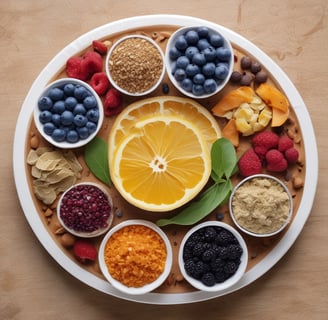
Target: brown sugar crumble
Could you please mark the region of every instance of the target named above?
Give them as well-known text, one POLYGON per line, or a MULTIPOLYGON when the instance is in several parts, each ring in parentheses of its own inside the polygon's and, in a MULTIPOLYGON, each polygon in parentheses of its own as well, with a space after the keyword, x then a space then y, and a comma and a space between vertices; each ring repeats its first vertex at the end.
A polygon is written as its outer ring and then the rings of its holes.
POLYGON ((137 37, 133 37, 125 40, 118 44, 116 48, 113 51, 109 60, 109 71, 114 82, 124 90, 133 94, 145 92, 152 88, 160 78, 163 68, 163 61, 162 56, 157 48, 149 41, 145 39, 137 37))
POLYGON ((155 231, 148 227, 141 225, 130 225, 123 228, 114 233, 109 239, 105 247, 104 256, 105 254, 105 260, 108 270, 112 277, 123 284, 128 287, 141 287, 154 281, 163 273, 167 255, 166 247, 164 241, 155 231))

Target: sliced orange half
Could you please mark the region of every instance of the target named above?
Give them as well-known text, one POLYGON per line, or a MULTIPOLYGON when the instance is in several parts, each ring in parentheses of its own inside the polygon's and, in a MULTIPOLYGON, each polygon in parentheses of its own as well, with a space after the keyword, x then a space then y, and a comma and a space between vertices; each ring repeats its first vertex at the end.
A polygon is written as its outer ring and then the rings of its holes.
POLYGON ((109 162, 111 163, 114 151, 121 142, 129 133, 131 129, 135 126, 137 122, 157 115, 170 116, 168 115, 178 116, 189 121, 199 128, 199 129, 210 146, 219 138, 221 137, 221 132, 216 120, 210 112, 205 107, 190 99, 170 96, 161 96, 140 100, 128 106, 119 114, 114 123, 109 136, 109 162))
POLYGON ((139 208, 150 211, 169 211, 179 207, 186 203, 196 196, 205 185, 209 178, 211 170, 210 153, 207 142, 198 128, 189 121, 172 115, 166 116, 160 115, 146 118, 138 122, 125 138, 122 138, 113 157, 111 169, 111 178, 116 188, 125 200, 139 208))

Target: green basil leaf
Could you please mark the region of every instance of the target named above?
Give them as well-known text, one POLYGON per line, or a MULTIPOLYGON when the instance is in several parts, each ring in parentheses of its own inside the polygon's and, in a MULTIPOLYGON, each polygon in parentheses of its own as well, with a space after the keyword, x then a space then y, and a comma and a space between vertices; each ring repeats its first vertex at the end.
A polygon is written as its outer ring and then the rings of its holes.
POLYGON ((201 194, 200 198, 196 201, 192 202, 189 206, 184 209, 177 215, 169 219, 161 219, 156 222, 157 225, 161 227, 171 224, 184 225, 191 225, 196 223, 205 217, 225 201, 227 200, 230 193, 232 189, 232 184, 230 180, 225 180, 225 182, 220 184, 215 184, 208 188, 205 192, 201 194))
POLYGON ((84 158, 88 167, 93 174, 100 180, 111 187, 111 182, 109 170, 108 157, 108 147, 107 143, 103 139, 96 136, 91 142, 87 144, 85 149, 84 158))
POLYGON ((214 142, 211 149, 211 153, 212 171, 211 176, 214 181, 218 182, 224 177, 228 180, 236 170, 237 162, 237 158, 234 146, 228 139, 224 138, 220 138, 214 142))

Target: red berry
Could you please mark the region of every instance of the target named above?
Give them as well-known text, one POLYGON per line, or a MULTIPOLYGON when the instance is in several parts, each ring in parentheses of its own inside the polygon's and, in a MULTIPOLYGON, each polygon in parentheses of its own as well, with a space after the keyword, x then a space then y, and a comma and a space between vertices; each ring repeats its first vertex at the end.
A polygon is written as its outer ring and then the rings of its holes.
POLYGON ((103 63, 101 55, 99 53, 92 51, 88 51, 83 55, 81 63, 81 73, 89 79, 94 73, 101 72, 103 68, 103 63))
POLYGON ((254 150, 258 155, 260 158, 264 158, 269 149, 277 148, 279 140, 279 136, 275 133, 270 131, 264 131, 255 135, 252 140, 254 150))
POLYGON ((102 42, 97 40, 94 40, 92 43, 92 44, 94 51, 98 52, 99 54, 104 55, 107 53, 108 49, 106 45, 102 42))
POLYGON ((284 156, 279 150, 275 149, 271 149, 266 153, 265 157, 267 164, 267 169, 268 171, 277 172, 282 172, 286 170, 288 165, 287 161, 284 156))
POLYGON ((87 80, 87 76, 83 73, 81 71, 81 65, 82 59, 81 57, 73 56, 68 59, 66 63, 66 72, 68 77, 70 77, 82 80, 84 81, 87 80))
POLYGON ((286 149, 284 155, 285 153, 285 158, 286 158, 288 163, 291 164, 293 164, 297 162, 299 156, 299 152, 293 147, 292 147, 288 149, 286 149))
POLYGON ((107 76, 104 72, 98 72, 94 74, 93 74, 90 80, 90 84, 92 88, 96 91, 99 96, 101 96, 105 94, 109 88, 110 87, 110 83, 107 76))
POLYGON ((282 152, 284 152, 288 149, 293 147, 294 143, 292 139, 287 136, 281 136, 278 143, 278 150, 282 152))
POLYGON ((78 240, 74 243, 73 250, 74 254, 77 259, 81 262, 83 263, 87 263, 89 261, 95 261, 97 257, 97 251, 95 247, 89 242, 85 240, 78 240))
POLYGON ((119 113, 121 110, 122 104, 123 98, 122 100, 122 95, 119 91, 114 88, 110 88, 112 89, 109 89, 106 95, 104 103, 104 113, 106 116, 110 116, 119 113))
POLYGON ((239 171, 242 176, 246 177, 254 174, 258 174, 262 172, 262 165, 261 161, 259 157, 254 151, 253 149, 248 149, 240 158, 238 164, 239 171))

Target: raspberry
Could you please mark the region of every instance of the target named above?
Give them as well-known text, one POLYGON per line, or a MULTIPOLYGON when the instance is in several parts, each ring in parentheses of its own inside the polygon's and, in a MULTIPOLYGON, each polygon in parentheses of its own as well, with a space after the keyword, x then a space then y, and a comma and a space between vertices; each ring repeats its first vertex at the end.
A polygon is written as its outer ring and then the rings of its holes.
POLYGON ((254 136, 252 141, 255 153, 261 158, 264 158, 268 150, 278 147, 279 137, 276 133, 269 131, 264 131, 259 133, 254 136))
POLYGON ((74 56, 70 58, 69 58, 66 63, 66 72, 69 78, 70 77, 75 78, 83 81, 87 80, 87 74, 83 73, 81 70, 81 63, 83 59, 80 57, 74 56))
POLYGON ((81 63, 81 73, 89 79, 94 73, 101 72, 103 68, 103 63, 101 55, 99 53, 92 51, 88 51, 83 55, 81 63))
POLYGON ((261 161, 259 157, 254 151, 253 149, 249 149, 242 155, 238 162, 238 166, 240 174, 245 177, 255 174, 258 174, 262 172, 262 165, 261 161))
POLYGON ((92 42, 93 50, 97 52, 101 55, 106 55, 106 54, 108 50, 107 46, 102 42, 97 40, 95 40, 92 42))
POLYGON ((288 149, 287 149, 284 154, 286 159, 289 164, 293 164, 297 162, 299 155, 298 151, 293 147, 292 147, 288 149))
POLYGON ((99 96, 101 96, 105 94, 109 88, 110 87, 110 83, 108 79, 106 74, 103 72, 98 72, 93 74, 90 80, 90 84, 91 86, 96 92, 99 96))
POLYGON ((284 152, 288 149, 293 147, 294 145, 293 140, 287 136, 281 136, 278 143, 278 150, 282 152, 284 152))
POLYGON ((287 161, 284 156, 280 151, 276 149, 272 149, 267 152, 265 157, 266 159, 267 165, 267 169, 268 171, 277 172, 282 172, 286 170, 288 165, 287 161))
POLYGON ((122 96, 120 92, 114 88, 110 88, 112 89, 109 89, 106 95, 104 103, 104 110, 105 116, 111 116, 116 114, 120 112, 122 107, 122 96))
POLYGON ((77 240, 74 244, 73 250, 75 256, 79 261, 83 263, 87 263, 89 261, 95 261, 97 257, 97 251, 95 247, 89 242, 85 240, 77 240))

